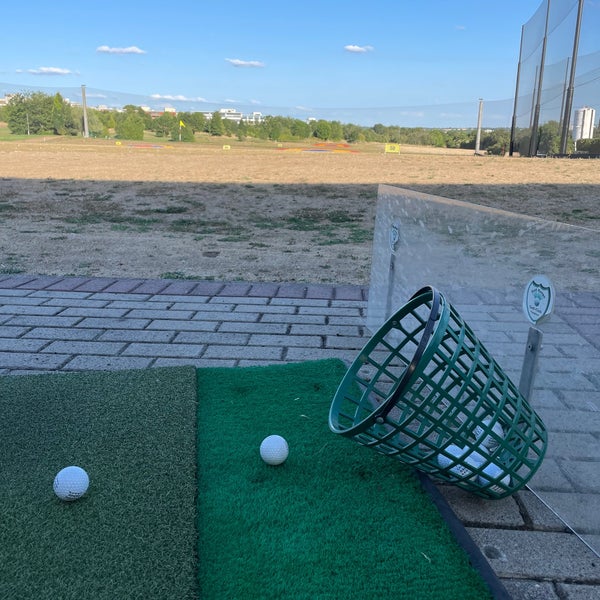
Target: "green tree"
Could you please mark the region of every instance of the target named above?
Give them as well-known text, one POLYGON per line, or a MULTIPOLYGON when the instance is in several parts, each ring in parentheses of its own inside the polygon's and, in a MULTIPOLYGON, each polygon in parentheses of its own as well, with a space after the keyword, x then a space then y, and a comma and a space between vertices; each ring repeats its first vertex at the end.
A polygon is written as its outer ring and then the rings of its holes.
POLYGON ((53 98, 40 92, 35 92, 26 94, 17 94, 11 98, 7 106, 7 123, 12 134, 50 134, 54 133, 52 120, 53 98))
POLYGON ((236 132, 237 140, 241 141, 245 140, 248 135, 249 125, 243 120, 237 124, 236 132))
POLYGON ((176 128, 178 124, 178 120, 174 113, 165 112, 154 119, 151 125, 151 130, 153 130, 157 137, 166 137, 176 128))
POLYGON ((333 121, 329 123, 330 127, 329 139, 331 140, 338 141, 344 139, 343 129, 342 124, 338 121, 333 121))
POLYGON ((510 129, 500 128, 486 133, 481 140, 481 149, 486 151, 490 154, 495 155, 504 155, 504 153, 508 151, 510 140, 510 129))
POLYGON ((225 128, 223 124, 223 120, 221 114, 216 110, 212 115, 208 125, 208 133, 212 136, 221 136, 225 134, 225 128))
POLYGON ((331 139, 331 125, 329 121, 323 120, 319 120, 314 123, 313 136, 317 138, 322 140, 326 140, 331 139))
POLYGON ((293 120, 290 126, 290 131, 295 140, 302 140, 309 139, 312 133, 311 129, 308 123, 299 119, 293 119, 293 120))
POLYGON ((193 133, 201 132, 206 131, 207 123, 206 117, 203 113, 199 112, 195 112, 191 113, 187 112, 182 112, 184 113, 179 113, 178 118, 182 120, 186 125, 187 128, 191 129, 193 133))
POLYGON ((52 107, 51 116, 53 132, 58 135, 74 135, 83 129, 82 124, 79 128, 73 116, 72 108, 62 97, 60 93, 56 93, 52 99, 52 107))
POLYGON ((118 113, 115 120, 115 131, 117 138, 121 139, 136 140, 143 140, 144 134, 144 120, 135 108, 127 107, 123 113, 118 113))
POLYGON ((173 125, 170 133, 172 141, 193 142, 195 141, 194 132, 192 128, 185 120, 181 118, 183 115, 180 114, 173 125))
POLYGON ((549 121, 540 126, 538 132, 538 145, 537 152, 544 154, 556 154, 560 152, 561 127, 559 121, 549 121))

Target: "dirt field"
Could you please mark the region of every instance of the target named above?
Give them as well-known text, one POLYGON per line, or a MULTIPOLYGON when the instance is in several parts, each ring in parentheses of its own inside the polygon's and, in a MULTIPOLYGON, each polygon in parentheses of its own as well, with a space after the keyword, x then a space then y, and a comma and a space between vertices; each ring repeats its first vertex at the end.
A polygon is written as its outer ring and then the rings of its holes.
POLYGON ((330 282, 368 284, 370 272, 371 248, 378 184, 382 183, 583 226, 600 230, 600 163, 594 160, 542 159, 478 157, 467 151, 438 151, 419 148, 402 148, 400 155, 384 155, 381 144, 360 148, 355 152, 320 152, 306 144, 290 148, 249 146, 226 140, 217 144, 159 145, 51 138, 29 142, 0 142, 0 273, 33 273, 66 275, 144 277, 180 277, 217 280, 330 282))

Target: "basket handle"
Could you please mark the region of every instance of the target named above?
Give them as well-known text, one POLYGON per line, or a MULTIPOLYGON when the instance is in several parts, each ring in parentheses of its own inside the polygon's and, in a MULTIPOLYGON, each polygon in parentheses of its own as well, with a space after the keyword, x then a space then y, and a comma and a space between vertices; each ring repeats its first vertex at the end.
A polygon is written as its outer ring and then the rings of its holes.
POLYGON ((422 295, 428 292, 432 295, 432 304, 430 314, 417 348, 411 361, 403 374, 397 387, 382 405, 383 410, 381 411, 380 416, 387 416, 404 390, 415 370, 424 353, 434 329, 435 323, 439 317, 439 310, 441 302, 441 294, 434 286, 425 286, 417 291, 409 300, 409 302, 422 295))

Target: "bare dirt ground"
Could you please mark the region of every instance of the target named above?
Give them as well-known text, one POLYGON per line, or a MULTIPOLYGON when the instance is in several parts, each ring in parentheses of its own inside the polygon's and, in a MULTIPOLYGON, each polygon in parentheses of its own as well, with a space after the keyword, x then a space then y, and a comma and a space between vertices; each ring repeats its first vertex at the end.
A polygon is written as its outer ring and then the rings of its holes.
POLYGON ((378 184, 386 184, 600 230, 600 163, 594 160, 538 159, 474 156, 472 152, 403 147, 399 155, 384 155, 382 144, 355 148, 357 152, 318 152, 307 144, 291 147, 256 147, 227 140, 214 144, 149 144, 73 139, 50 138, 24 142, 0 142, 0 273, 14 273, 153 278, 164 277, 225 280, 326 282, 368 284, 378 184))

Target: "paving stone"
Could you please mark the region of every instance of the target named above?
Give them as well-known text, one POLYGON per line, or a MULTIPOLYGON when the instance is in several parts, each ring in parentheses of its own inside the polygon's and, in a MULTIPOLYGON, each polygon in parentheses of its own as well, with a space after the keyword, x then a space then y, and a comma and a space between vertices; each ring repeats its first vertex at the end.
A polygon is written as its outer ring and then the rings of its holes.
POLYGON ((530 524, 533 529, 543 531, 552 531, 563 532, 567 531, 565 524, 556 514, 535 492, 528 489, 524 489, 519 491, 517 495, 528 525, 530 524))
POLYGON ((320 337, 314 336, 273 335, 272 335, 252 334, 248 342, 249 345, 257 345, 266 347, 271 346, 275 346, 279 347, 286 346, 292 347, 319 348, 322 346, 322 341, 320 337))
POLYGON ((28 332, 30 328, 22 326, 12 326, 2 325, 0 328, 0 337, 5 338, 18 338, 22 336, 28 332))
POLYGON ((585 583, 598 578, 600 563, 598 558, 574 534, 564 533, 492 529, 468 527, 468 532, 481 549, 498 576, 505 578, 560 580, 585 583))
POLYGON ((255 360, 278 361, 282 359, 283 353, 283 349, 279 347, 244 346, 235 348, 227 346, 216 345, 214 346, 208 346, 202 357, 204 359, 218 359, 241 360, 255 360))
POLYGON ((100 308, 76 306, 66 308, 60 312, 61 316, 93 317, 106 318, 118 318, 123 316, 128 313, 128 309, 118 308, 110 308, 106 307, 100 308))
POLYGON ((109 330, 104 332, 98 337, 98 341, 110 341, 133 342, 148 342, 167 343, 173 340, 176 335, 176 332, 168 330, 109 330))
POLYGON ((195 315, 195 311, 191 310, 173 310, 169 309, 165 310, 140 308, 136 309, 133 309, 127 313, 127 318, 152 319, 152 320, 159 319, 166 320, 164 319, 183 320, 191 319, 195 315))
POLYGON ((198 357, 204 348, 201 344, 143 343, 135 343, 128 344, 122 354, 124 356, 181 357, 198 357))
POLYGON ((53 316, 58 314, 62 310, 60 307, 50 306, 42 306, 38 304, 31 305, 25 304, 19 306, 12 304, 0 305, 0 314, 23 315, 28 315, 53 316))
POLYGON ((70 371, 103 370, 109 371, 111 370, 140 369, 150 367, 153 361, 151 358, 139 357, 126 357, 120 356, 116 357, 102 356, 77 356, 64 365, 64 370, 70 371))
POLYGON ((58 370, 62 368, 64 364, 70 357, 70 355, 49 354, 45 355, 37 353, 30 353, 0 352, 0 368, 5 369, 20 369, 43 370, 58 370))
POLYGON ((53 339, 62 340, 91 340, 97 337, 103 331, 100 329, 70 328, 66 327, 35 327, 27 331, 23 336, 25 338, 44 339, 49 340, 53 339))
MULTIPOLYGON (((363 329, 356 325, 327 325, 326 330, 324 330, 322 326, 308 325, 300 323, 291 324, 290 335, 322 335, 326 333, 328 338, 331 337, 340 337, 363 338, 361 330, 363 329)), ((363 339, 363 345, 365 340, 367 339, 363 339)))
POLYGON ((569 600, 600 600, 600 587, 589 585, 578 585, 574 584, 558 583, 557 588, 561 596, 559 598, 569 600))
POLYGON ((70 327, 80 322, 82 317, 45 316, 23 315, 17 315, 6 320, 5 323, 9 325, 21 325, 34 327, 38 326, 45 327, 70 327))
POLYGON ((451 485, 437 485, 438 488, 463 524, 472 526, 485 527, 506 527, 519 528, 525 525, 518 505, 512 497, 496 500, 487 500, 451 485))
POLYGON ((16 339, 10 338, 0 338, 0 352, 12 352, 16 353, 23 352, 35 352, 39 351, 48 344, 48 340, 41 340, 20 338, 16 339))
MULTIPOLYGON (((147 324, 146 330, 190 331, 215 331, 219 325, 219 321, 199 321, 189 320, 183 321, 156 319, 147 324)), ((144 327, 140 327, 140 329, 144 329, 144 327)))
POLYGON ((247 345, 249 339, 249 335, 245 333, 237 333, 211 332, 193 332, 188 331, 184 332, 178 332, 172 342, 175 344, 193 344, 216 345, 242 346, 247 345))
POLYGON ((218 327, 218 332, 233 333, 239 332, 242 333, 260 333, 270 335, 281 335, 289 333, 290 325, 283 323, 265 323, 263 320, 258 322, 233 322, 221 322, 218 327))
POLYGON ((150 324, 150 319, 118 318, 106 318, 90 317, 82 319, 78 324, 78 327, 108 329, 143 329, 150 324))
POLYGON ((513 600, 566 600, 558 596, 552 583, 527 580, 522 581, 516 580, 502 580, 503 584, 513 600))
POLYGON ((600 535, 600 495, 598 492, 592 493, 570 492, 557 492, 548 490, 539 492, 541 498, 561 516, 568 515, 565 519, 569 526, 579 533, 586 533, 594 535, 600 535))
MULTIPOLYGON (((88 294, 76 294, 64 292, 62 296, 54 295, 43 296, 45 305, 67 307, 71 306, 93 308, 100 308, 108 305, 108 301, 104 300, 94 300, 87 298, 88 294)), ((44 292, 36 292, 36 294, 52 294, 46 291, 44 292)))
POLYGON ((41 351, 47 353, 79 354, 80 355, 107 355, 109 356, 119 354, 121 350, 125 347, 124 343, 93 341, 76 341, 72 340, 66 341, 61 340, 52 342, 41 351))
POLYGON ((187 359, 158 357, 154 362, 153 367, 167 367, 191 365, 200 368, 220 367, 221 368, 231 368, 239 365, 236 359, 223 360, 217 359, 213 360, 204 358, 188 358, 187 359))

